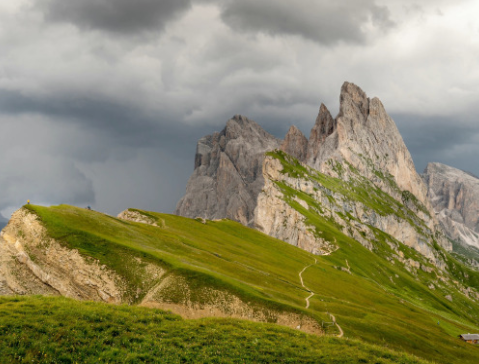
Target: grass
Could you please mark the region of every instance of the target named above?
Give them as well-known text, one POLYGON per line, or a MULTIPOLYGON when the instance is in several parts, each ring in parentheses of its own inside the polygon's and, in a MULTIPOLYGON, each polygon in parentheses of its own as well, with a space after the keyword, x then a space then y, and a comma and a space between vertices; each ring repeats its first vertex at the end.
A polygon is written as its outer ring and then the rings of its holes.
MULTIPOLYGON (((187 280, 192 290, 192 299, 201 302, 205 300, 203 287, 211 287, 234 294, 253 307, 281 312, 292 312, 309 316, 321 322, 330 322, 327 312, 333 313, 348 338, 354 338, 442 363, 477 363, 479 359, 479 348, 461 342, 455 334, 479 331, 476 325, 479 309, 476 303, 453 291, 454 301, 450 302, 444 298, 446 292, 429 290, 426 285, 434 277, 426 272, 418 277, 407 271, 398 263, 393 264, 379 255, 370 251, 353 239, 325 225, 321 229, 329 228, 340 249, 329 256, 316 256, 229 220, 202 222, 177 216, 136 210, 159 222, 159 227, 120 220, 100 213, 64 205, 49 208, 30 205, 28 209, 39 217, 51 236, 67 247, 77 249, 85 256, 93 257, 117 272, 127 281, 131 292, 137 284, 146 290, 137 300, 125 291, 125 302, 138 303, 148 288, 156 284, 135 257, 139 257, 145 262, 159 265, 170 274, 187 280), (305 298, 310 295, 300 284, 298 273, 306 266, 314 262, 314 257, 319 261, 303 273, 304 284, 315 292, 309 309, 305 310, 305 298), (352 274, 345 272, 346 259, 351 267, 352 274), (447 331, 434 323, 438 320, 447 326, 447 331)), ((170 298, 181 303, 183 299, 180 292, 170 292, 170 298)), ((338 332, 334 327, 326 328, 326 334, 334 335, 338 332)))
POLYGON ((163 311, 122 305, 116 306, 90 302, 80 302, 64 298, 31 296, 33 297, 0 297, 0 363, 289 363, 329 363, 424 364, 429 363, 408 354, 396 352, 357 340, 313 336, 275 325, 228 319, 183 320, 178 316, 163 311))

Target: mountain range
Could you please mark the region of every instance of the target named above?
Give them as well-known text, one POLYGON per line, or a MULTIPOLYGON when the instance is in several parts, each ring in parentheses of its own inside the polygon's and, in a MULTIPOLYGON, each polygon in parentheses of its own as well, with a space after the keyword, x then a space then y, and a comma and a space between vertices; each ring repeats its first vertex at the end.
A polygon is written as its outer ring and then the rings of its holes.
MULTIPOLYGON (((336 337, 346 346, 343 336, 361 340, 364 346, 376 344, 440 363, 478 363, 479 348, 462 342, 457 335, 479 331, 479 257, 478 232, 479 180, 470 174, 438 163, 430 163, 422 175, 417 173, 410 154, 396 126, 379 99, 369 98, 357 85, 345 82, 341 89, 339 114, 334 118, 323 103, 308 137, 293 125, 283 140, 274 137, 249 118, 238 115, 229 120, 222 131, 202 138, 198 142, 193 173, 174 216, 129 208, 116 217, 66 205, 47 207, 27 205, 15 212, 0 236, 0 295, 28 295, 38 294, 143 306, 171 311, 189 319, 209 317, 245 319, 261 324, 274 323, 313 335, 336 337)), ((386 353, 363 362, 389 362, 386 353)), ((182 342, 177 352, 189 353, 190 346, 182 342)), ((43 303, 33 299, 25 303, 35 307, 43 303)), ((240 331, 232 331, 231 335, 241 337, 240 331)), ((264 336, 258 336, 261 343, 269 340, 264 336)), ((417 362, 409 357, 401 362, 417 362)))

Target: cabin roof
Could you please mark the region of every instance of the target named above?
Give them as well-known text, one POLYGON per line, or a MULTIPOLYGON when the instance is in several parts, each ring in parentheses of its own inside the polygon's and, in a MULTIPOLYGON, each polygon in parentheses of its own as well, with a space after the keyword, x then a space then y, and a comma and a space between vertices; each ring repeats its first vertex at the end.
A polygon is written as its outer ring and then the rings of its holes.
POLYGON ((463 334, 458 336, 462 337, 461 338, 467 341, 472 340, 479 340, 479 334, 463 334))

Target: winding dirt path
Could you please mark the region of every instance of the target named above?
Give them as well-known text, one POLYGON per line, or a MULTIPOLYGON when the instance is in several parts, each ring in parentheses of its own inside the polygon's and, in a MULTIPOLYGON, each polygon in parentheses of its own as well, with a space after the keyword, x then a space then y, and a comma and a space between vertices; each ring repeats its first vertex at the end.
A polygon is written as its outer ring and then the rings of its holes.
MULTIPOLYGON (((306 303, 305 308, 308 309, 310 305, 310 298, 314 296, 316 294, 310 289, 304 285, 304 283, 302 275, 306 270, 308 268, 316 264, 317 264, 317 260, 315 257, 315 262, 303 268, 303 269, 299 274, 300 281, 303 288, 309 292, 310 294, 305 300, 306 303)), ((340 338, 344 336, 344 332, 340 326, 336 321, 336 319, 334 315, 330 313, 329 312, 329 316, 330 316, 332 321, 337 327, 339 331, 339 333, 336 337, 340 338)), ((348 267, 350 274, 350 267, 346 259, 346 263, 348 267)))
POLYGON ((336 319, 334 315, 330 313, 329 314, 329 315, 331 318, 333 322, 337 327, 340 333, 336 336, 339 338, 343 337, 344 333, 342 329, 336 321, 336 319))
POLYGON ((314 258, 315 262, 303 268, 303 269, 299 274, 299 276, 301 284, 310 294, 306 299, 305 297, 306 304, 305 308, 308 309, 310 305, 310 303, 309 299, 314 296, 315 293, 310 289, 306 286, 304 284, 302 275, 306 269, 318 263, 316 258, 314 258))

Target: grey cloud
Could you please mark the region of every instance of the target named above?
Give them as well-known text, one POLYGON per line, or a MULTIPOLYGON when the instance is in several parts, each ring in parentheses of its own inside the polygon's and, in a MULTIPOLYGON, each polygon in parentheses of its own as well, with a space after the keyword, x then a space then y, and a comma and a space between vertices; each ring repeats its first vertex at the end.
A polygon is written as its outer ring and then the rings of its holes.
POLYGON ((70 162, 65 160, 35 155, 33 155, 28 158, 16 158, 16 166, 2 166, 2 170, 4 174, 0 179, 0 184, 2 188, 0 191, 0 210, 11 209, 15 209, 26 203, 28 198, 34 203, 58 204, 65 203, 79 205, 85 205, 94 203, 95 199, 92 182, 70 162))
POLYGON ((2 156, 0 160, 0 168, 2 172, 0 176, 0 211, 6 211, 10 212, 24 204, 29 198, 32 202, 52 204, 67 203, 81 205, 93 204, 95 200, 95 194, 91 180, 84 175, 77 167, 74 161, 68 155, 69 145, 82 142, 76 139, 82 134, 69 135, 65 127, 58 126, 47 121, 33 117, 23 120, 16 117, 10 119, 1 115, 0 152, 2 156), (51 149, 54 144, 56 148, 51 149))
POLYGON ((0 213, 0 230, 7 225, 8 220, 3 216, 0 213))
POLYGON ((188 9, 192 5, 190 0, 112 0, 86 0, 76 1, 54 0, 39 0, 38 4, 43 11, 47 20, 59 22, 67 22, 75 25, 82 29, 91 29, 123 34, 134 34, 145 31, 154 30, 162 30, 166 23, 174 19, 188 9))
POLYGON ((477 157, 479 154, 479 126, 475 123, 471 123, 467 121, 461 121, 460 116, 454 117, 430 117, 407 114, 392 115, 397 124, 406 144, 412 155, 417 169, 421 173, 429 162, 438 162, 471 172, 477 175, 479 174, 479 167, 477 161, 477 157))
POLYGON ((329 45, 340 42, 353 43, 365 43, 368 39, 368 31, 364 30, 364 26, 369 23, 378 28, 383 32, 394 26, 387 7, 377 5, 371 0, 360 0, 352 2, 319 0, 301 0, 293 3, 287 0, 268 0, 262 1, 245 0, 241 1, 229 1, 224 4, 222 15, 224 22, 235 30, 246 32, 262 32, 273 35, 298 35, 316 42, 329 45))
MULTIPOLYGON (((401 32, 403 23, 390 2, 369 0, 331 2, 303 0, 294 3, 283 0, 271 1, 190 0, 194 6, 187 16, 180 16, 190 7, 190 1, 99 1, 34 0, 39 4, 32 14, 20 13, 0 23, 0 47, 5 55, 0 60, 0 190, 0 209, 5 215, 9 205, 23 204, 28 197, 34 202, 88 204, 112 214, 128 206, 171 212, 184 190, 188 176, 192 172, 196 142, 200 137, 222 129, 228 118, 235 114, 243 114, 255 120, 269 132, 282 139, 290 125, 295 124, 308 136, 322 101, 336 115, 340 85, 346 79, 359 84, 371 96, 377 95, 396 111, 408 109, 412 113, 447 113, 453 104, 464 114, 478 114, 463 105, 474 104, 474 96, 445 96, 437 91, 445 89, 446 79, 465 80, 464 90, 474 90, 473 72, 461 68, 468 55, 474 54, 461 37, 454 38, 463 53, 455 53, 451 60, 445 58, 443 42, 439 42, 439 52, 435 52, 430 40, 438 40, 425 31, 428 39, 404 53, 396 41, 399 33, 390 32, 374 46, 363 45, 375 35, 381 36, 393 26, 390 8, 401 32), (169 30, 164 37, 152 37, 149 31, 161 31, 166 24, 169 30), (82 31, 58 23, 72 23, 82 31), (444 67, 430 67, 443 59, 444 67), (37 14, 39 9, 46 15, 43 21, 37 14), (259 32, 277 36, 256 36, 259 32), (424 97, 424 103, 410 102, 424 97)), ((454 126, 452 119, 430 119, 401 114, 395 117, 420 171, 428 161, 438 161, 469 170, 478 167, 474 156, 479 154, 473 140, 474 128, 454 126)))

